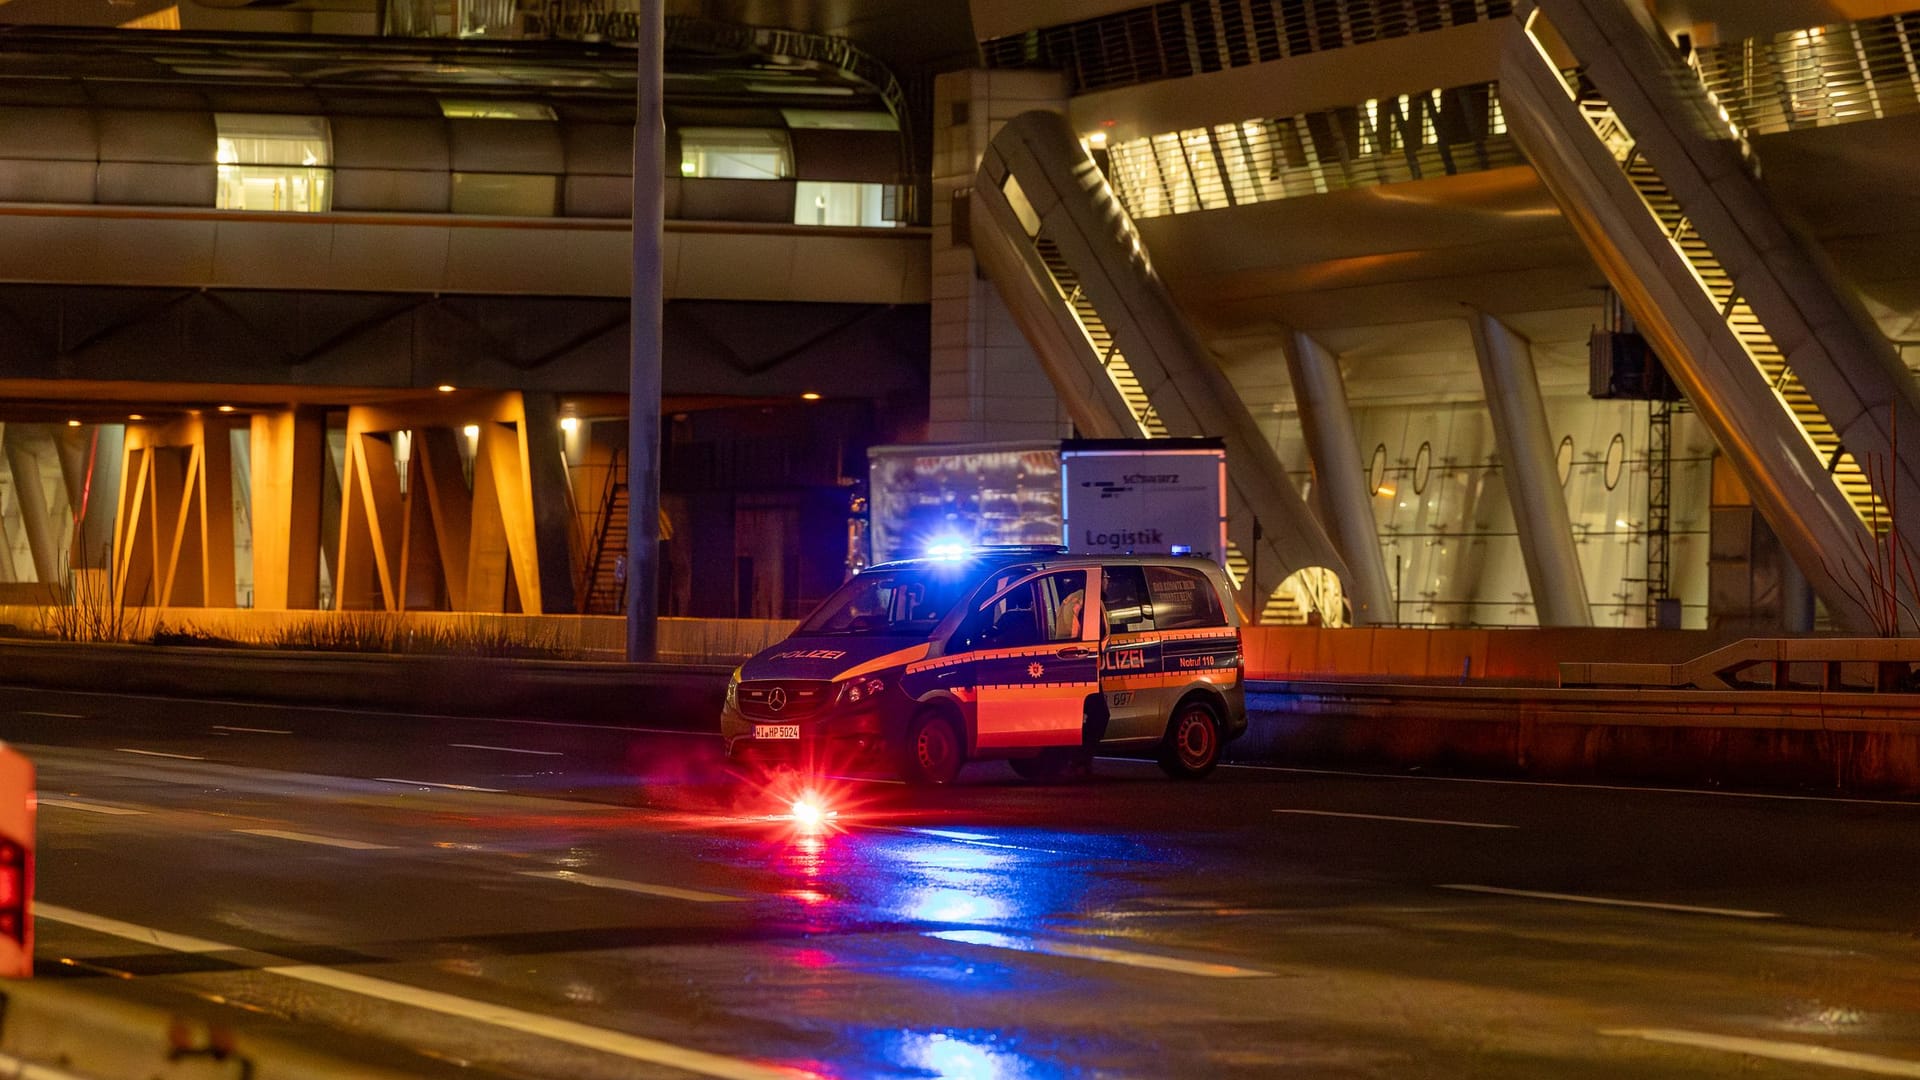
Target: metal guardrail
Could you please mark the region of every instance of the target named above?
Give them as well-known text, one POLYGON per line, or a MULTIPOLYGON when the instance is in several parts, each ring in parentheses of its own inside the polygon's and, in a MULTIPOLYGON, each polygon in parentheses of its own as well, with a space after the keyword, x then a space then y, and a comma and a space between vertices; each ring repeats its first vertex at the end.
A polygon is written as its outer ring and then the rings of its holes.
POLYGON ((1794 638, 1790 639, 1744 639, 1681 664, 1568 662, 1560 665, 1562 687, 1604 687, 1608 688, 1852 692, 1914 692, 1914 666, 1920 663, 1920 639, 1884 638, 1794 638))
POLYGON ((1512 0, 1175 0, 992 39, 981 44, 982 58, 986 67, 1057 69, 1068 74, 1071 94, 1121 87, 1289 58, 1509 16, 1512 0))

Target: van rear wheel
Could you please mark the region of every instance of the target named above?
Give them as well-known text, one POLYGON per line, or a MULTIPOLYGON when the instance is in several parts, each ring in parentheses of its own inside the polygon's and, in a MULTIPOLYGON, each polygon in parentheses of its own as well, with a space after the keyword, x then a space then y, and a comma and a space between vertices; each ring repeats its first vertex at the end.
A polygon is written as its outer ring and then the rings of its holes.
POLYGON ((1218 764, 1222 745, 1218 720, 1212 708, 1200 701, 1190 701, 1179 708, 1170 722, 1159 751, 1158 762, 1163 771, 1173 779, 1196 780, 1206 777, 1218 764))
POLYGON ((900 771, 902 778, 912 785, 925 787, 948 786, 954 781, 965 761, 963 744, 957 727, 950 718, 936 710, 929 709, 916 714, 908 724, 900 756, 900 771))

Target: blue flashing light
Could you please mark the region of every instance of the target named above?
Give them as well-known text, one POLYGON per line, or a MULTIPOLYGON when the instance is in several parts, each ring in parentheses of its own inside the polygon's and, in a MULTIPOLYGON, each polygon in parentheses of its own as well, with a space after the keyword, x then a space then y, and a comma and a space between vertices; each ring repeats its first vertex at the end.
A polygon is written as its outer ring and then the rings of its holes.
POLYGON ((1171 545, 1170 552, 1172 556, 1190 556, 1193 548, 1189 545, 1171 545))
POLYGON ((957 559, 965 557, 968 553, 969 547, 964 541, 957 539, 942 539, 930 543, 924 548, 924 553, 927 557, 939 559, 957 559))

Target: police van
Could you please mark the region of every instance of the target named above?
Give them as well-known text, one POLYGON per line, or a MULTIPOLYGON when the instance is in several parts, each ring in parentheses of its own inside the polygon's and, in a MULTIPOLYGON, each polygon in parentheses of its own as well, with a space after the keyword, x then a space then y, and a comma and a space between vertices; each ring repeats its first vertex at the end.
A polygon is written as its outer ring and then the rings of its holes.
POLYGON ((969 760, 1005 758, 1020 775, 1037 779, 1056 775, 1101 747, 1153 751, 1169 776, 1194 779, 1213 771, 1225 744, 1246 731, 1241 641, 1227 580, 1219 565, 1194 557, 1073 555, 1060 548, 986 548, 963 555, 909 559, 877 565, 855 576, 825 601, 788 639, 750 659, 735 672, 726 690, 721 729, 730 758, 781 759, 815 767, 841 767, 877 757, 890 762, 907 781, 923 785, 948 785, 969 760))

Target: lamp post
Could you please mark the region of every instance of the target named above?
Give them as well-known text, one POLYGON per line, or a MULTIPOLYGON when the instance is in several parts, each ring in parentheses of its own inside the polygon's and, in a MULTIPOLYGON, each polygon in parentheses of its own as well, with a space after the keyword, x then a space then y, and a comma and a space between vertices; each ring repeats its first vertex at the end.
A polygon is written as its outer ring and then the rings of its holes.
POLYGON ((664 30, 663 0, 640 0, 633 169, 631 332, 629 399, 627 570, 625 577, 626 658, 629 662, 654 661, 657 649, 658 544, 660 415, 662 386, 662 237, 664 206, 663 38, 664 30))

